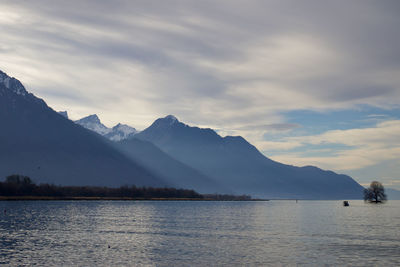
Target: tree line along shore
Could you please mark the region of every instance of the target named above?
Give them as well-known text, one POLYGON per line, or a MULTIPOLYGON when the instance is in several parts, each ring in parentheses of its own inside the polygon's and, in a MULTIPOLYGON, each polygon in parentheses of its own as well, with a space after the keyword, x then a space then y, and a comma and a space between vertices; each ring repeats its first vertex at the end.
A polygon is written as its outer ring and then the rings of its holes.
POLYGON ((29 177, 20 175, 11 175, 6 178, 4 182, 0 182, 0 200, 201 200, 205 201, 209 200, 220 201, 246 201, 253 200, 250 196, 246 195, 212 194, 201 194, 193 190, 187 189, 165 188, 127 186, 122 186, 117 188, 93 186, 60 186, 49 184, 35 184, 29 177))

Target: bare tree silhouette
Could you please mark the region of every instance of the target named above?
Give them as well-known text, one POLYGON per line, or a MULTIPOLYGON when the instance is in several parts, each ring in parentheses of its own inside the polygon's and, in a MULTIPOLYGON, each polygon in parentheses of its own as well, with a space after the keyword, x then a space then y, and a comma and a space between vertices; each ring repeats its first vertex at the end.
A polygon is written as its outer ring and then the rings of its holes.
POLYGON ((380 182, 376 181, 372 181, 374 182, 371 182, 370 187, 366 189, 364 189, 364 200, 369 202, 372 203, 381 203, 386 201, 387 199, 387 197, 384 191, 385 191, 383 186, 380 182))

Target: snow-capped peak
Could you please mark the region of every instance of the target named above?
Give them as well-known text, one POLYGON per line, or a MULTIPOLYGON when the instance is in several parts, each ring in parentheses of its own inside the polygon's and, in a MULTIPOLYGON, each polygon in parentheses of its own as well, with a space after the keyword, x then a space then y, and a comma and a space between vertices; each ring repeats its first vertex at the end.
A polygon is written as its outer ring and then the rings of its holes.
POLYGON ((108 134, 111 130, 109 128, 102 124, 100 120, 96 114, 93 114, 76 121, 74 122, 88 129, 96 132, 102 135, 108 134))
POLYGON ((103 124, 101 122, 97 115, 93 113, 93 115, 88 116, 74 122, 105 137, 113 141, 118 141, 126 139, 131 136, 139 132, 136 129, 127 125, 119 123, 112 128, 109 128, 103 124))
POLYGON ((125 133, 129 134, 133 132, 137 132, 138 131, 134 128, 128 125, 119 123, 113 127, 112 130, 116 130, 121 131, 125 133))
POLYGON ((7 88, 11 90, 16 94, 24 96, 28 94, 24 87, 19 80, 9 76, 5 73, 0 70, 0 83, 4 85, 7 88))
POLYGON ((114 141, 118 141, 126 139, 131 136, 132 136, 139 132, 134 128, 128 125, 127 125, 119 123, 111 129, 111 132, 106 135, 104 135, 110 139, 110 140, 114 141))

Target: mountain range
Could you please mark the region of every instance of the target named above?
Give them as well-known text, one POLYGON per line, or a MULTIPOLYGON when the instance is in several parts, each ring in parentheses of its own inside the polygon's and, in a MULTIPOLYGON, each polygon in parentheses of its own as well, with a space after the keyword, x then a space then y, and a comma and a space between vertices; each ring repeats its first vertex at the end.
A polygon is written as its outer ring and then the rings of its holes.
POLYGON ((67 185, 84 185, 117 186, 127 184, 134 184, 140 186, 166 186, 170 184, 155 175, 151 171, 116 149, 111 141, 67 119, 53 110, 42 100, 27 92, 23 86, 17 79, 9 77, 5 73, 0 71, 0 123, 2 127, 0 133, 0 178, 15 173, 29 176, 37 182, 67 185))
POLYGON ((272 198, 326 199, 361 198, 363 187, 348 176, 326 171, 313 166, 299 167, 279 163, 266 157, 242 137, 238 136, 221 137, 213 129, 203 129, 186 125, 171 115, 156 120, 151 126, 140 132, 129 126, 119 124, 111 128, 106 127, 95 114, 74 122, 69 120, 66 112, 58 113, 48 107, 44 101, 27 92, 19 81, 0 71, 0 124, 5 128, 0 133, 0 177, 15 173, 28 175, 40 182, 48 182, 57 184, 98 185, 116 186, 127 184, 154 186, 170 186, 194 189, 204 193, 224 193, 247 194, 258 197, 272 198))
POLYGON ((196 127, 191 127, 179 121, 176 117, 170 115, 164 118, 157 119, 151 126, 134 136, 138 139, 145 140, 153 143, 165 152, 180 161, 214 179, 228 189, 238 194, 246 194, 266 198, 314 198, 318 199, 325 198, 352 198, 361 196, 363 188, 349 176, 336 174, 330 171, 325 171, 313 166, 297 167, 278 163, 266 157, 243 138, 239 136, 231 136, 221 137, 213 129, 203 129, 196 127))

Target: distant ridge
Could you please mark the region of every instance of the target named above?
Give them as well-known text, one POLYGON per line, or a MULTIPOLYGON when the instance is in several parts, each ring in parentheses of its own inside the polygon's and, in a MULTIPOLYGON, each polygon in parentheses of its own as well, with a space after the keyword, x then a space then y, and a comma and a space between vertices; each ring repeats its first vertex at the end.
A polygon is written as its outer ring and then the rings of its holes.
POLYGON ((152 125, 135 136, 136 138, 152 142, 168 154, 182 162, 200 171, 237 194, 250 194, 257 197, 272 198, 326 199, 361 198, 363 187, 356 182, 349 176, 337 174, 331 171, 325 171, 313 166, 297 167, 278 163, 267 158, 243 138, 239 136, 231 136, 221 137, 211 129, 203 129, 196 127, 191 127, 179 121, 175 116, 170 115, 164 118, 157 119, 152 125))
POLYGON ((389 200, 400 200, 400 190, 393 189, 391 188, 387 188, 385 191, 387 195, 389 200))

